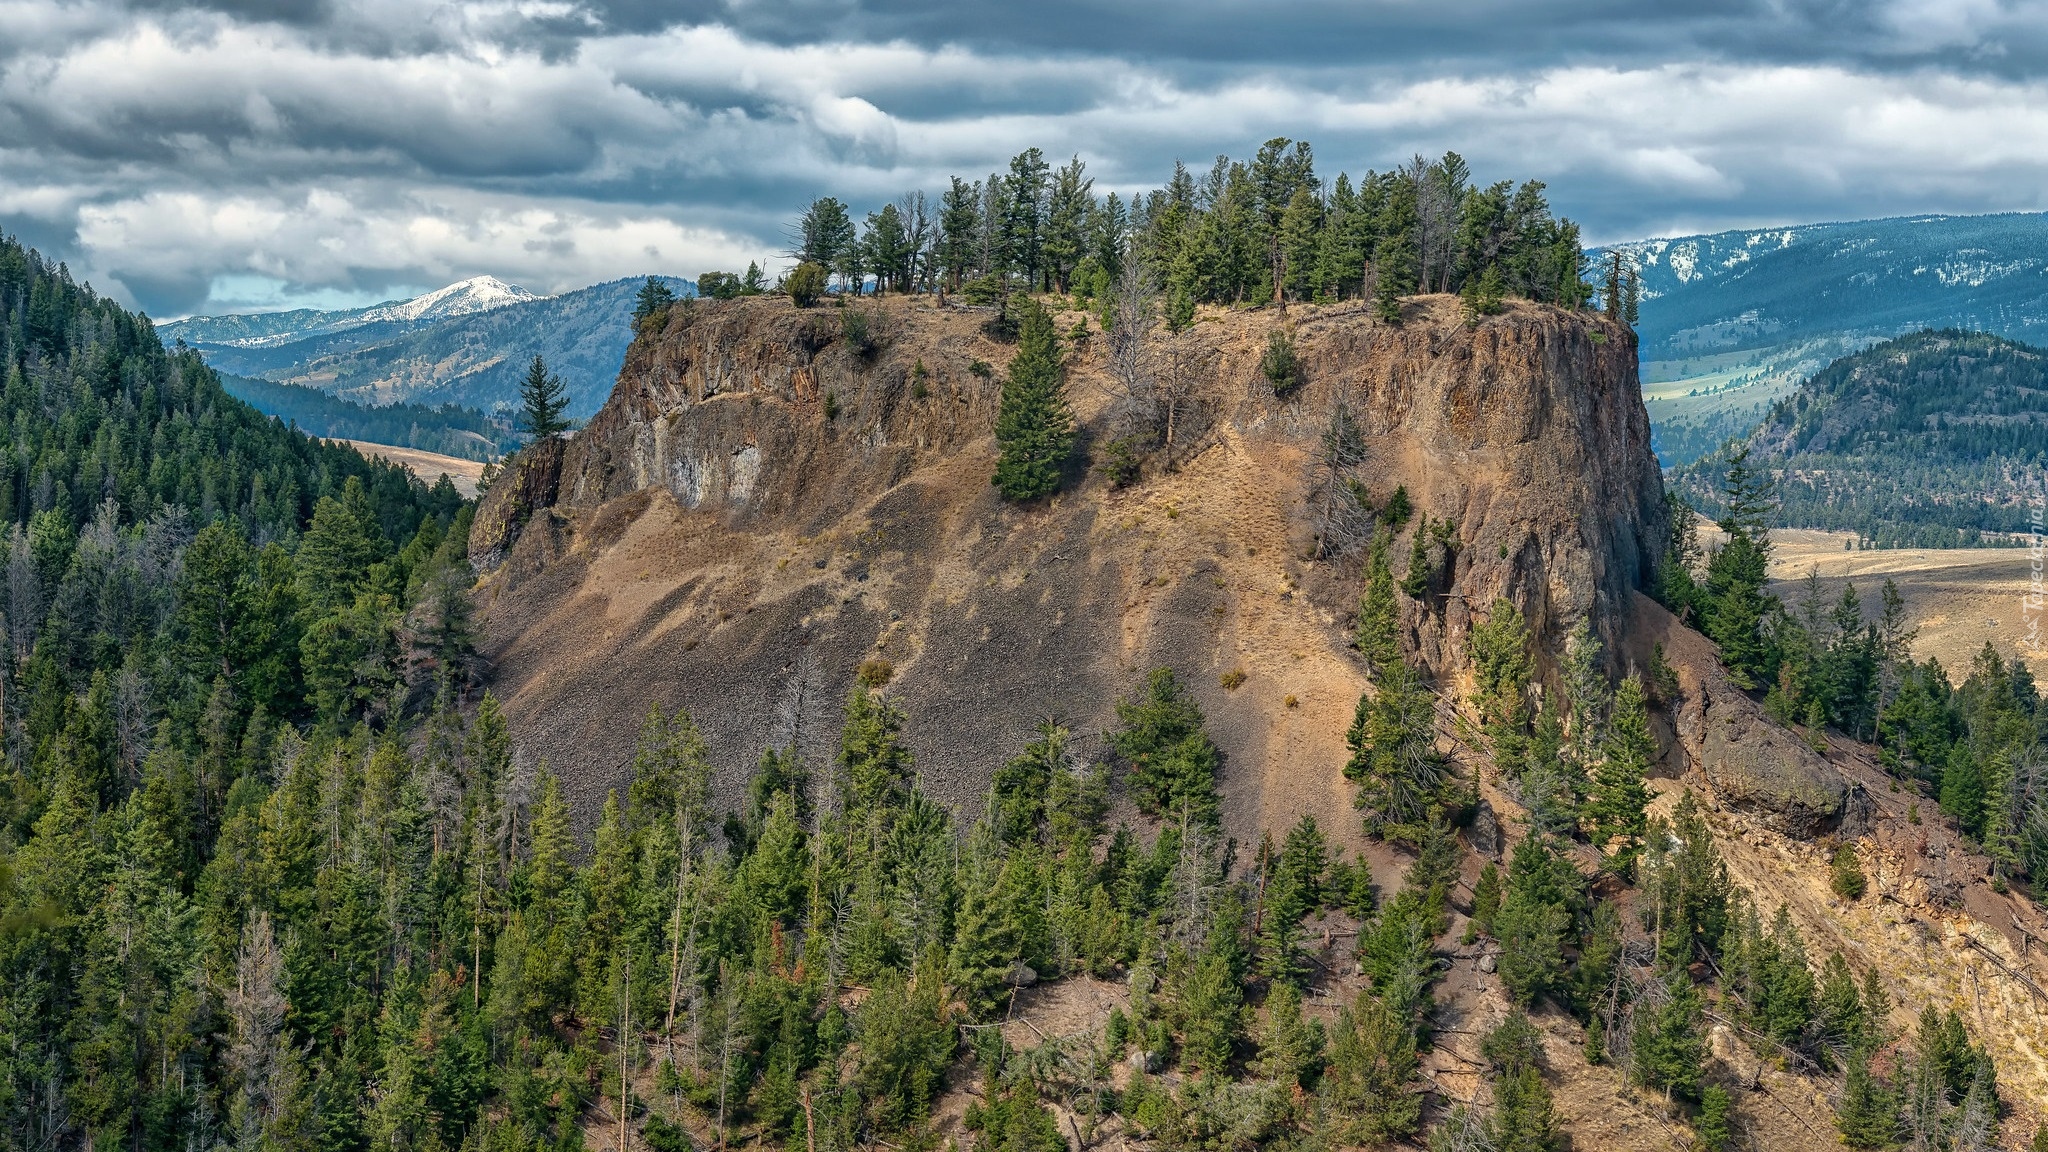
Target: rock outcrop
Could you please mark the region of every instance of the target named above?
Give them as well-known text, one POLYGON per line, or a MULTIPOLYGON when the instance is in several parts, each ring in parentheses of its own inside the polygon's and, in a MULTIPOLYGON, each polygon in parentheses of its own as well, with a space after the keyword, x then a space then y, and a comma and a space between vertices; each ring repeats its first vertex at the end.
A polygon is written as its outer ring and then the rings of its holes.
POLYGON ((1667 702, 1675 731, 1680 772, 1693 771, 1722 805, 1754 816, 1759 825, 1805 840, 1824 833, 1855 836, 1867 825, 1871 805, 1863 790, 1794 733, 1767 718, 1758 703, 1727 680, 1712 644, 1699 634, 1682 627, 1670 613, 1646 597, 1637 596, 1626 629, 1629 659, 1638 669, 1646 667, 1656 652, 1673 668, 1679 683, 1678 699, 1667 702))
MULTIPOLYGON (((994 772, 1048 716, 1090 733, 1148 666, 1171 665, 1196 689, 1224 749, 1227 817, 1245 829, 1348 805, 1341 737, 1364 681, 1348 639, 1361 559, 1311 560, 1305 481, 1320 437, 1340 403, 1356 417, 1369 449, 1360 477, 1381 501, 1403 486, 1418 512, 1453 526, 1448 563, 1428 594, 1403 605, 1409 647, 1442 672, 1461 674, 1470 622, 1507 596, 1554 642, 1581 619, 1620 620, 1661 552, 1668 526, 1628 331, 1599 317, 1521 303, 1468 329, 1450 298, 1415 299, 1398 327, 1353 306, 1205 312, 1180 350, 1204 375, 1167 463, 1156 457, 1139 483, 1122 490, 1079 470, 1061 495, 1032 506, 1003 505, 990 485, 993 421, 1008 348, 982 334, 989 311, 900 299, 799 311, 777 297, 681 307, 634 345, 611 401, 559 456, 507 471, 480 508, 471 556, 484 569, 489 656, 524 744, 560 763, 622 765, 649 704, 689 707, 705 724, 730 792, 766 744, 827 738, 855 666, 886 667, 928 790, 975 807, 994 772), (1309 383, 1283 402, 1256 367, 1270 331, 1290 327, 1309 383)), ((1099 335, 1073 341, 1070 387, 1087 456, 1111 436, 1112 391, 1099 335)), ((588 803, 616 781, 617 771, 577 781, 588 803)), ((1394 544, 1399 571, 1418 516, 1394 544)))

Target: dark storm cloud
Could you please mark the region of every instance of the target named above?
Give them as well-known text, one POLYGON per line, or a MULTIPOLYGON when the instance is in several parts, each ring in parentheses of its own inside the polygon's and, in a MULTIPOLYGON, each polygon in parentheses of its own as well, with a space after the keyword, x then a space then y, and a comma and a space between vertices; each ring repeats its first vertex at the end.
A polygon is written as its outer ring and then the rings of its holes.
POLYGON ((1325 176, 1456 147, 1483 177, 1536 176, 1593 237, 1892 213, 2048 207, 2048 0, 1641 2, 1333 2, 930 3, 907 0, 566 0, 425 4, 414 0, 19 0, 0 7, 0 221, 157 313, 185 312, 253 277, 283 294, 429 284, 487 271, 545 290, 658 268, 687 275, 779 252, 788 219, 812 196, 838 193, 862 213, 909 188, 939 189, 948 175, 983 176, 1024 146, 1087 159, 1101 192, 1156 186, 1179 157, 1201 168, 1219 151, 1243 155, 1274 134, 1313 140, 1325 176))

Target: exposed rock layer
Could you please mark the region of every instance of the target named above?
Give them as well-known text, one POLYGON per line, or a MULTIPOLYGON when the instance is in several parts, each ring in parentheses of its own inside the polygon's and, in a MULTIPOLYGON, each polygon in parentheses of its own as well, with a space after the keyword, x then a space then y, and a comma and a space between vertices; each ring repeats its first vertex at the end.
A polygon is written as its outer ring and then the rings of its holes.
MULTIPOLYGON (((1122 491, 1080 471, 1060 497, 1029 507, 1003 505, 990 485, 993 417, 1009 349, 980 334, 986 312, 901 300, 865 304, 874 346, 862 353, 838 311, 765 298, 695 306, 635 343, 611 401, 560 456, 507 472, 480 509, 472 556, 487 569, 489 645, 500 687, 526 745, 561 763, 622 765, 648 705, 687 706, 706 723, 730 794, 761 747, 790 739, 792 677, 813 695, 797 737, 822 753, 855 664, 888 660, 927 788, 973 807, 995 770, 1046 716, 1094 732, 1147 666, 1172 665, 1195 687, 1228 758, 1224 784, 1230 819, 1240 831, 1348 807, 1341 738, 1363 678, 1347 642, 1360 560, 1309 561, 1304 477, 1336 404, 1355 413, 1370 444, 1364 480, 1379 500, 1403 485, 1420 513, 1455 524, 1455 554, 1430 594, 1402 606, 1411 647, 1441 673, 1459 675, 1470 618, 1507 595, 1553 643, 1582 617, 1618 621, 1648 578, 1668 528, 1628 332, 1599 318, 1520 303, 1468 330, 1447 298, 1412 301, 1400 327, 1348 307, 1208 313, 1185 340, 1208 379, 1178 430, 1173 463, 1122 491), (1275 399, 1256 367, 1270 330, 1290 325, 1309 383, 1287 402, 1275 399)), ((1110 436, 1110 386, 1097 336, 1077 343, 1070 385, 1087 452, 1110 436)), ((586 803, 620 773, 578 769, 586 803)), ((1396 570, 1404 567, 1413 520, 1395 543, 1396 570)))

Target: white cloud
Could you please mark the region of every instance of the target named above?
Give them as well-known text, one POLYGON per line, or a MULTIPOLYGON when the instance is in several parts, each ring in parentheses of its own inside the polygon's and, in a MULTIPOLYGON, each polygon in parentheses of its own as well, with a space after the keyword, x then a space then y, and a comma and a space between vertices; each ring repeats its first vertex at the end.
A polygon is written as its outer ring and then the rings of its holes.
MULTIPOLYGON (((947 174, 983 175, 1026 146, 1089 159, 1102 191, 1159 184, 1176 156, 1200 168, 1219 150, 1243 154, 1273 134, 1314 140, 1324 174, 1397 164, 1408 152, 1459 149, 1482 178, 1534 177, 1597 238, 1827 216, 2048 207, 2048 86, 2037 78, 1828 60, 1774 64, 1700 52, 1614 65, 1497 66, 1465 60, 1430 74, 1254 62, 1193 65, 1085 47, 1027 52, 889 41, 777 43, 712 25, 643 33, 604 32, 588 9, 568 3, 338 3, 324 26, 251 23, 200 10, 138 15, 96 1, 0 0, 0 218, 73 231, 72 262, 141 296, 274 281, 296 292, 368 293, 488 272, 546 291, 642 271, 740 267, 783 246, 780 228, 811 195, 837 193, 863 210, 909 187, 938 188, 947 174)), ((1874 12, 1890 50, 1981 49, 2029 6, 1904 0, 1874 12)))
POLYGON ((629 206, 604 211, 583 202, 544 203, 526 197, 481 195, 460 188, 415 191, 390 201, 333 190, 317 190, 297 199, 243 195, 221 198, 188 192, 154 193, 81 210, 79 235, 87 250, 113 256, 130 276, 166 278, 197 274, 227 291, 246 294, 249 282, 232 279, 241 273, 288 285, 315 287, 349 284, 435 285, 487 271, 548 294, 635 272, 743 267, 756 248, 744 239, 709 229, 691 228, 629 206))

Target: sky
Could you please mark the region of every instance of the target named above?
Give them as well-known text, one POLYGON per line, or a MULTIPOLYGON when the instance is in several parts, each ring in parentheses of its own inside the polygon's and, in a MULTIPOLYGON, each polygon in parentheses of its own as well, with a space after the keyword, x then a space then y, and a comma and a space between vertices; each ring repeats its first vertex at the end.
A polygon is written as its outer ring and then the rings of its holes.
POLYGON ((1177 158, 1203 168, 1219 152, 1244 157, 1275 135, 1310 140, 1325 178, 1457 149, 1480 180, 1538 178, 1592 243, 1744 227, 1920 213, 2048 210, 2048 0, 1130 0, 1126 2, 924 0, 0 0, 0 228, 69 263, 77 276, 154 316, 371 303, 485 273, 546 293, 617 277, 779 264, 790 221, 812 197, 837 194, 861 214, 906 191, 996 171, 1024 147, 1084 159, 1100 193, 1158 187, 1177 158))

